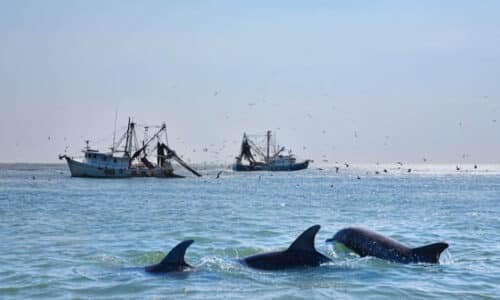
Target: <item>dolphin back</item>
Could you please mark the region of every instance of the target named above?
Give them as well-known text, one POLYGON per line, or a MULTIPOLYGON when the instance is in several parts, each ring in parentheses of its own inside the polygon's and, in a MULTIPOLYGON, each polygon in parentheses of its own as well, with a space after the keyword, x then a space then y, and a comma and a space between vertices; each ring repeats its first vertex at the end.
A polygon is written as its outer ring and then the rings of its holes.
POLYGON ((439 263, 439 259, 442 252, 448 248, 449 244, 442 242, 438 242, 440 243, 436 243, 412 249, 411 253, 413 257, 417 262, 428 263, 439 263))
POLYGON ((448 244, 443 242, 428 245, 412 249, 404 245, 397 241, 378 233, 364 228, 354 227, 348 227, 337 232, 332 238, 327 240, 327 242, 340 242, 362 257, 367 256, 371 256, 395 262, 404 263, 439 263, 439 258, 442 252, 448 248, 448 244))
POLYGON ((314 244, 315 237, 320 228, 319 224, 306 229, 285 251, 263 253, 247 257, 242 260, 247 266, 257 269, 268 270, 281 270, 290 268, 305 267, 316 267, 323 263, 331 261, 329 258, 316 251, 314 244))
POLYGON ((314 225, 303 232, 289 247, 286 251, 291 252, 297 251, 298 252, 305 252, 314 253, 315 258, 318 264, 332 261, 327 257, 320 253, 315 249, 315 237, 321 227, 320 225, 314 225))
POLYGON ((320 228, 320 225, 314 225, 306 230, 299 236, 296 239, 289 247, 288 250, 307 251, 316 251, 314 245, 315 237, 320 228))
POLYGON ((187 248, 195 241, 191 240, 185 240, 176 245, 163 259, 160 263, 153 265, 145 267, 146 272, 157 273, 164 272, 181 271, 182 269, 192 267, 185 262, 185 255, 187 248))

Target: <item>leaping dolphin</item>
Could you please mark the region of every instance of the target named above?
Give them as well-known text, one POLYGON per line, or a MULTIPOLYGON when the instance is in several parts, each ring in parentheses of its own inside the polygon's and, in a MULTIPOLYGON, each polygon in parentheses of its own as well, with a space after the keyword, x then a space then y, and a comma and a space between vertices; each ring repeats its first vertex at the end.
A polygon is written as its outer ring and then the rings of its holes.
POLYGON ((320 225, 314 225, 305 231, 290 245, 288 249, 281 251, 264 253, 251 256, 242 259, 243 263, 252 268, 264 270, 279 270, 291 268, 306 267, 317 267, 322 263, 331 261, 329 258, 316 251, 314 244, 315 237, 320 228, 320 225))
POLYGON ((176 245, 163 259, 160 263, 148 266, 144 268, 146 272, 155 273, 180 272, 193 267, 186 263, 184 257, 187 249, 194 241, 192 240, 185 240, 176 245))
POLYGON ((376 232, 367 229, 354 227, 350 227, 338 231, 331 239, 327 239, 326 242, 339 242, 347 247, 362 257, 371 256, 390 261, 407 264, 410 263, 439 263, 440 254, 450 246, 444 242, 435 243, 416 248, 410 248, 401 244, 397 241, 376 232))

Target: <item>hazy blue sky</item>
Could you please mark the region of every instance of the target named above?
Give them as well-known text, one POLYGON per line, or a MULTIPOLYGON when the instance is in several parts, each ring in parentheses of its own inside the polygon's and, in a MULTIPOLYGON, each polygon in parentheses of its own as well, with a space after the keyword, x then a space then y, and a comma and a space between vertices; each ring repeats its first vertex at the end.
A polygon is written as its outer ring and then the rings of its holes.
POLYGON ((0 162, 54 162, 67 145, 70 152, 77 153, 83 146, 83 139, 111 141, 115 108, 119 110, 119 125, 124 126, 129 115, 141 123, 167 122, 171 146, 193 161, 230 161, 237 154, 242 133, 277 130, 279 142, 290 146, 298 156, 318 160, 368 162, 421 161, 424 156, 431 162, 500 162, 500 1, 97 1, 0 1, 0 162))

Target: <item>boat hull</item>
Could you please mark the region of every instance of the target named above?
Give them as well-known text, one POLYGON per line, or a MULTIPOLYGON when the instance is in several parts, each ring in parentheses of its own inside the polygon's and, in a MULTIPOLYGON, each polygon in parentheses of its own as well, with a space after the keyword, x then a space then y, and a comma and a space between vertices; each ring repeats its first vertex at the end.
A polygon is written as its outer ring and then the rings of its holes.
POLYGON ((131 168, 121 169, 102 167, 95 166, 77 161, 68 157, 65 157, 72 177, 102 178, 119 178, 142 177, 183 177, 174 174, 172 170, 161 168, 148 169, 146 168, 131 168))
POLYGON ((308 167, 309 161, 307 160, 303 162, 286 165, 261 164, 252 165, 234 164, 233 166, 233 170, 236 171, 297 171, 309 168, 308 167))

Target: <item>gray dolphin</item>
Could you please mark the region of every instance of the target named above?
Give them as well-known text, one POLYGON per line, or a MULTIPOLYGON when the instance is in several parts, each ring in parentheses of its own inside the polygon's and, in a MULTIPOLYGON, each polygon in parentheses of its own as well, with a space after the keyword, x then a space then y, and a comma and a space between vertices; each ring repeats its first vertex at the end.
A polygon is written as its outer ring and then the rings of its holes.
POLYGON ((444 242, 436 243, 416 248, 409 248, 394 240, 379 233, 362 228, 350 227, 338 231, 331 239, 327 239, 326 242, 340 242, 353 251, 362 257, 371 256, 394 262, 409 264, 407 263, 439 263, 439 258, 441 254, 449 245, 444 242))
POLYGON ((195 241, 191 240, 185 240, 176 245, 158 264, 151 265, 144 268, 146 272, 153 273, 157 273, 178 272, 183 271, 187 269, 194 268, 186 263, 184 258, 187 248, 195 241))
POLYGON ((306 267, 316 267, 323 263, 331 261, 329 258, 316 251, 314 244, 315 237, 320 228, 320 225, 315 225, 305 231, 291 244, 289 248, 283 251, 271 252, 254 255, 242 259, 243 263, 252 268, 264 270, 279 270, 291 268, 306 267))

